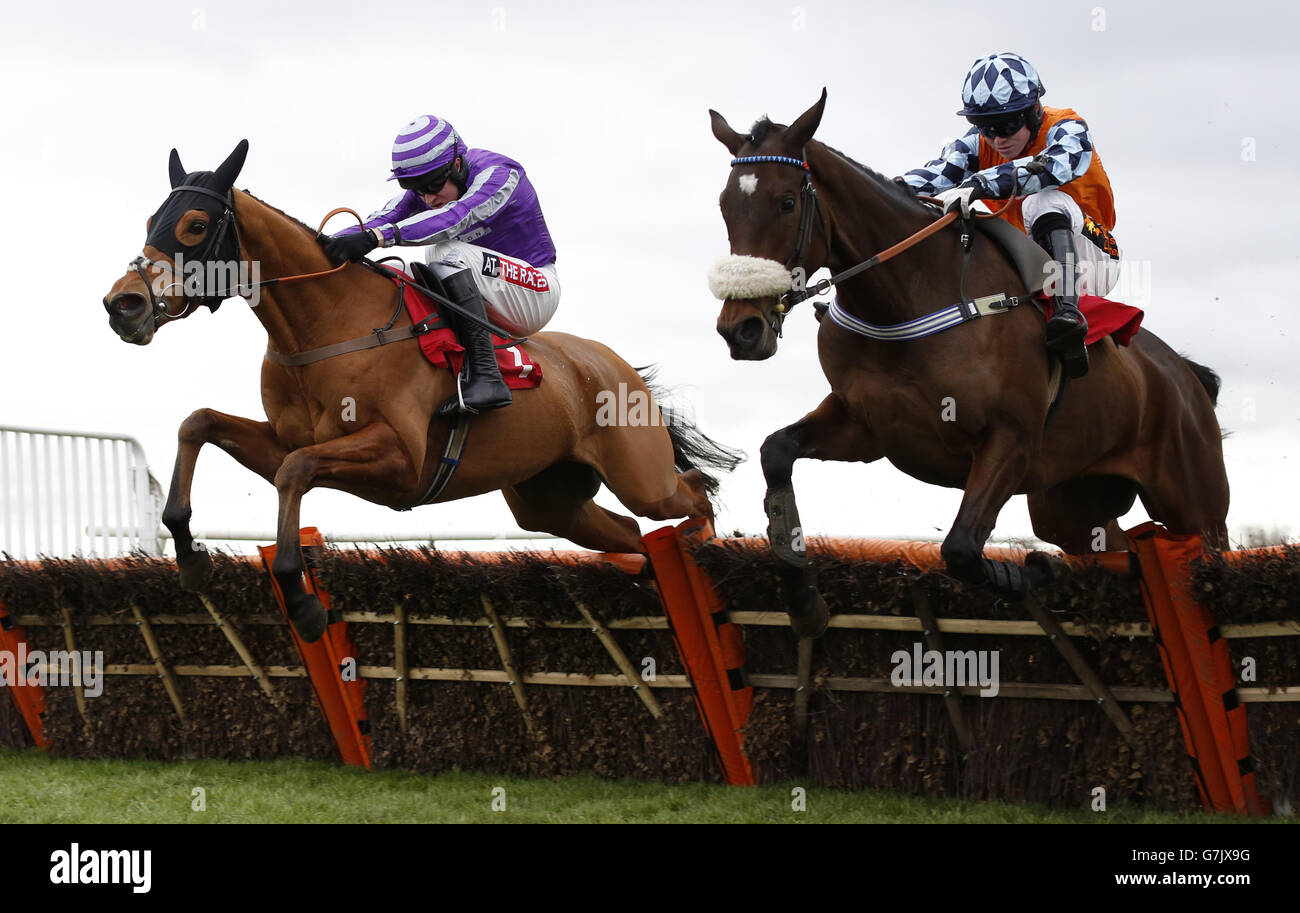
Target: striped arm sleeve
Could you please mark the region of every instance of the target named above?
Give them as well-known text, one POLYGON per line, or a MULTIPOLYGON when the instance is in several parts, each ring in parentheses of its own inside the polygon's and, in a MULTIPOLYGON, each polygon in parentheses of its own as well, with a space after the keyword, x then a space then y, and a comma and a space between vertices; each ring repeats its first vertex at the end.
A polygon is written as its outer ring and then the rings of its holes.
POLYGON ((965 135, 955 140, 944 148, 939 158, 904 174, 902 179, 917 193, 930 196, 963 183, 972 173, 978 171, 980 134, 973 129, 965 135))
POLYGON ((402 195, 392 198, 378 210, 368 216, 363 225, 365 229, 380 229, 384 236, 384 246, 389 246, 394 243, 394 235, 393 226, 424 207, 420 199, 413 191, 405 191, 402 195))
POLYGON ((385 247, 392 243, 392 225, 408 216, 422 205, 419 199, 414 193, 407 191, 403 195, 392 198, 378 210, 370 215, 360 226, 352 225, 337 232, 334 236, 341 236, 355 234, 363 230, 376 229, 385 229, 385 247))
MULTIPOLYGON (((477 224, 488 222, 508 203, 521 177, 517 170, 498 164, 480 173, 459 200, 440 208, 417 213, 396 223, 395 227, 400 233, 400 244, 430 244, 458 237, 477 224)), ((382 227, 387 244, 393 244, 394 226, 382 227)))
POLYGON ((1015 176, 1020 173, 1015 195, 1022 197, 1050 188, 1058 187, 1085 174, 1091 163, 1093 144, 1086 122, 1075 119, 1065 119, 1054 124, 1046 135, 1044 151, 1035 157, 1025 157, 978 172, 975 176, 991 190, 985 198, 1006 199, 1011 195, 1015 176), (1046 167, 1037 173, 1023 171, 1024 167, 1036 161, 1046 167))

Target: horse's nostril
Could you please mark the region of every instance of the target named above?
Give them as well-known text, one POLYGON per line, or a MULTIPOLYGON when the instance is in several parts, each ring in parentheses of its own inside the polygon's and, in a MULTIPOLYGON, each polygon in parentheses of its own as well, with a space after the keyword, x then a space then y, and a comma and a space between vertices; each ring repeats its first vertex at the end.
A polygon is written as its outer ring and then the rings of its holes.
POLYGON ((143 296, 130 292, 123 292, 116 295, 110 300, 106 302, 106 309, 111 313, 115 311, 126 315, 132 312, 136 312, 144 308, 145 304, 143 296))
POLYGON ((751 317, 742 322, 738 328, 736 334, 736 338, 738 342, 748 345, 752 345, 758 341, 762 335, 763 329, 763 324, 762 320, 756 317, 751 317))

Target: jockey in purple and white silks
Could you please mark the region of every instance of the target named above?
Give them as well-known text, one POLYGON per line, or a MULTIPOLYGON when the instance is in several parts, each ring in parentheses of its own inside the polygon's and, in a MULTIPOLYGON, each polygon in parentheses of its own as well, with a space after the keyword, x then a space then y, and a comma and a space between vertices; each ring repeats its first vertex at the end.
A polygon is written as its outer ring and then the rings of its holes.
MULTIPOLYGON (((523 337, 540 331, 557 310, 560 289, 555 266, 556 252, 535 191, 520 163, 488 150, 468 149, 452 126, 440 118, 425 114, 402 128, 393 144, 391 179, 406 191, 369 217, 362 228, 352 227, 329 238, 324 249, 334 263, 360 259, 377 247, 428 245, 426 260, 457 305, 480 321, 487 317, 511 333, 523 337)), ((439 409, 439 415, 454 411, 475 412, 509 405, 512 399, 497 366, 489 331, 476 321, 444 314, 466 350, 467 383, 439 409)))

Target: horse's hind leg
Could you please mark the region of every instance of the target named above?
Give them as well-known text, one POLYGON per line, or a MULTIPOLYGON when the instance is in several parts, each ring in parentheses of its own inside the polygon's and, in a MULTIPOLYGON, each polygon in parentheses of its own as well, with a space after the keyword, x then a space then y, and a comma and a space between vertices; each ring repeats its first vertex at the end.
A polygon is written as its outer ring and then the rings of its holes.
POLYGON ((199 452, 205 444, 214 443, 240 463, 273 484, 275 474, 287 453, 276 438, 269 423, 225 414, 209 409, 200 409, 191 414, 182 424, 178 432, 178 450, 167 501, 162 514, 162 521, 172 534, 175 543, 181 588, 201 593, 211 578, 212 564, 206 550, 194 546, 190 525, 192 513, 191 492, 195 466, 199 452))
POLYGON ((302 579, 304 570, 299 529, 301 495, 319 484, 350 491, 357 489, 374 489, 402 492, 414 489, 419 481, 419 469, 413 465, 395 430, 387 424, 374 423, 353 434, 293 451, 285 457, 274 479, 280 498, 276 556, 272 564, 272 574, 281 588, 287 613, 299 635, 305 642, 314 642, 325 632, 327 619, 324 609, 317 596, 305 592, 302 579))
POLYGON ((610 552, 634 552, 638 550, 640 531, 636 521, 629 517, 618 515, 594 503, 593 498, 601 484, 600 476, 591 467, 575 462, 558 463, 524 482, 502 491, 506 501, 520 526, 527 530, 554 534, 585 548, 610 552))
POLYGON ((606 426, 587 445, 593 456, 591 464, 602 476, 606 485, 619 501, 636 515, 654 520, 707 517, 712 518, 714 513, 699 471, 693 469, 683 473, 676 472, 672 441, 665 425, 645 425, 606 426))
POLYGON ((875 437, 868 428, 849 414, 840 399, 832 393, 818 407, 797 422, 770 435, 761 447, 761 464, 767 486, 764 507, 769 519, 768 536, 773 551, 786 565, 782 577, 785 588, 792 595, 787 605, 792 627, 799 636, 816 637, 824 631, 828 621, 828 610, 818 591, 815 572, 807 557, 805 536, 799 519, 792 481, 793 463, 803 457, 823 460, 871 462, 884 456, 875 437))
POLYGON ((1181 535, 1202 535, 1207 546, 1220 550, 1230 548, 1226 525, 1229 497, 1228 482, 1220 459, 1217 466, 1207 459, 1202 466, 1154 466, 1152 478, 1145 480, 1139 495, 1150 517, 1166 526, 1171 532, 1181 535))
POLYGON ((1039 538, 1058 546, 1067 554, 1080 555, 1103 551, 1120 551, 1127 548, 1128 542, 1116 519, 1130 511, 1138 491, 1138 484, 1126 478, 1115 476, 1095 476, 1069 480, 1040 492, 1029 493, 1027 500, 1034 531, 1039 538))

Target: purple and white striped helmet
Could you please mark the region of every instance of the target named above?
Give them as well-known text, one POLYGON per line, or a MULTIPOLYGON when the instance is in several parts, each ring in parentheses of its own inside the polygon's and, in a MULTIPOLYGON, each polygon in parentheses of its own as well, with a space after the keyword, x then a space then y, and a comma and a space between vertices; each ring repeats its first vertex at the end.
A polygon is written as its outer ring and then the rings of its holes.
POLYGON ((399 180, 420 176, 451 165, 456 157, 465 153, 466 147, 453 127, 447 121, 432 115, 421 115, 402 128, 395 140, 392 153, 392 174, 388 180, 399 180))

